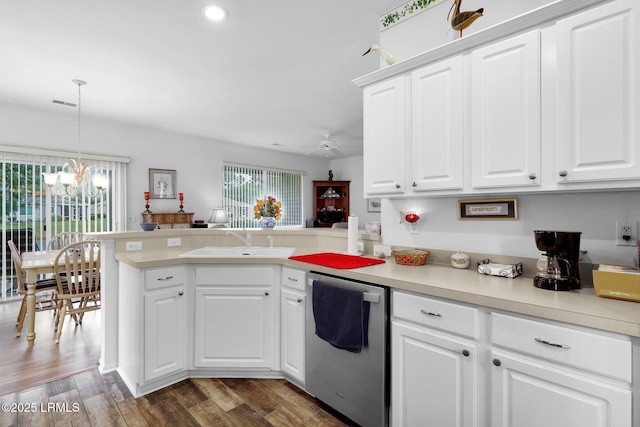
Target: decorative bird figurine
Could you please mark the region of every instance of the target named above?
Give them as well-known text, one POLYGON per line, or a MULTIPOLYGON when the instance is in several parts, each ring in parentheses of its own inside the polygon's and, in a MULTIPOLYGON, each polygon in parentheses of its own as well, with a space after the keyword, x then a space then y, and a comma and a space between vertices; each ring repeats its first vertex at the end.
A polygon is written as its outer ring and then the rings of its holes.
POLYGON ((468 27, 477 19, 482 16, 485 9, 481 8, 475 11, 468 11, 460 12, 461 0, 454 0, 454 3, 451 7, 447 19, 448 20, 452 10, 454 10, 453 16, 451 18, 451 25, 454 30, 459 31, 460 38, 462 36, 462 31, 468 27))
POLYGON ((362 56, 363 56, 367 54, 372 51, 379 51, 380 55, 385 61, 388 65, 392 65, 399 61, 397 59, 391 52, 377 44, 373 44, 362 56))

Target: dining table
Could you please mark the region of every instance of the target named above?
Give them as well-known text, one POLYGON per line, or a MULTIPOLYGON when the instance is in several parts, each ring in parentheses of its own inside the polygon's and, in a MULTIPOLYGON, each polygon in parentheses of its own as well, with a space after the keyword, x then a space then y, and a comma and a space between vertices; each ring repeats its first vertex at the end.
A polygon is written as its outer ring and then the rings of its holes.
POLYGON ((54 262, 58 251, 40 251, 36 252, 26 252, 22 254, 22 266, 25 274, 26 296, 27 344, 33 345, 36 336, 35 331, 36 294, 36 281, 43 275, 52 275, 54 272, 54 262))

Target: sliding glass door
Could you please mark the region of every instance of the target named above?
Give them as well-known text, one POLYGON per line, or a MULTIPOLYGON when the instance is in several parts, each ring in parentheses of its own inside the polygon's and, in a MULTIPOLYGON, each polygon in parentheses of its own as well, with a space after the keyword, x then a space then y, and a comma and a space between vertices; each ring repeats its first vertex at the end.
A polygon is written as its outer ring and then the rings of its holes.
POLYGON ((16 297, 18 289, 7 241, 12 239, 20 251, 46 250, 46 245, 52 236, 61 232, 81 232, 118 231, 124 225, 125 207, 124 182, 126 175, 126 163, 107 160, 83 160, 84 163, 91 165, 96 172, 107 175, 111 184, 98 197, 91 197, 81 192, 73 196, 55 196, 46 185, 42 176, 42 172, 55 172, 61 170, 69 158, 56 156, 5 151, 0 151, 1 182, 0 191, 1 210, 0 227, 2 231, 2 240, 0 248, 4 262, 0 271, 1 276, 0 301, 16 297))

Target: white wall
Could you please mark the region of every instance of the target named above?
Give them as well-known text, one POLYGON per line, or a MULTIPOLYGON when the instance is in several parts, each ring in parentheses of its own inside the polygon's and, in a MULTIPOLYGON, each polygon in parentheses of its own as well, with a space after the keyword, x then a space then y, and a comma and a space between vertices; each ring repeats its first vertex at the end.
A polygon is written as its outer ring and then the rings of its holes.
MULTIPOLYGON (((127 204, 128 229, 136 229, 145 205, 143 192, 148 190, 148 168, 173 169, 177 170, 177 191, 185 193, 184 210, 195 213, 194 219, 206 219, 212 208, 222 204, 221 164, 225 161, 260 166, 298 170, 306 172, 306 194, 312 194, 312 179, 324 179, 330 167, 330 161, 322 157, 301 156, 225 143, 207 139, 105 120, 94 119, 82 113, 82 151, 88 153, 122 156, 131 158, 128 170, 127 204)), ((28 109, 0 103, 0 144, 59 150, 77 151, 77 117, 74 109, 70 109, 68 114, 35 109, 28 109)), ((180 203, 177 199, 150 200, 152 212, 178 211, 180 203)), ((312 198, 307 196, 304 207, 306 220, 312 218, 312 198)))
POLYGON ((499 254, 533 258, 541 255, 534 243, 533 230, 581 231, 581 249, 588 251, 584 262, 598 263, 602 262, 636 264, 637 247, 621 247, 615 245, 615 222, 619 220, 639 221, 640 217, 640 191, 558 194, 519 195, 519 219, 514 221, 458 220, 457 200, 470 197, 447 198, 388 200, 383 202, 382 217, 382 241, 387 244, 427 248, 457 250, 489 254, 499 254), (411 234, 406 223, 400 224, 400 211, 415 210, 421 217, 417 234, 411 234))
POLYGON ((331 168, 334 174, 334 180, 346 180, 351 181, 350 186, 350 214, 358 217, 358 224, 360 229, 364 229, 366 222, 381 222, 381 213, 372 213, 367 211, 367 199, 364 198, 363 175, 363 158, 361 155, 342 159, 335 159, 331 161, 331 168))

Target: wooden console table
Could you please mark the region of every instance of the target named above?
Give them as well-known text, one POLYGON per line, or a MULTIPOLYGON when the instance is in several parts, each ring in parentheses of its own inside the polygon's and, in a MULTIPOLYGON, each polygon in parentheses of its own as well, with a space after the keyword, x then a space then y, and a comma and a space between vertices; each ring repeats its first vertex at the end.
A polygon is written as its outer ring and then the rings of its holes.
POLYGON ((157 222, 160 229, 178 229, 191 228, 193 220, 194 213, 177 213, 142 213, 143 221, 146 223, 157 222))

